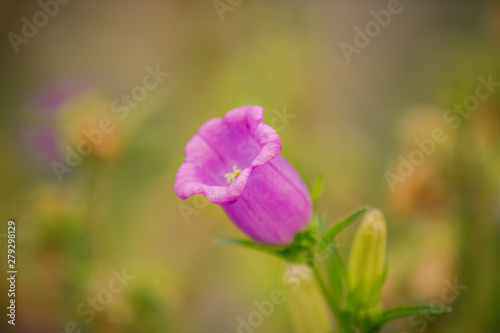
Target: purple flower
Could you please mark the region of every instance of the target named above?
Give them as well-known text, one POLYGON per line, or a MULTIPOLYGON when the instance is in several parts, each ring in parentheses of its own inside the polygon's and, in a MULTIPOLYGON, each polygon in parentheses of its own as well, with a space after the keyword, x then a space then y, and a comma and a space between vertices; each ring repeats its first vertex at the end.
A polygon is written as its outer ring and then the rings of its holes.
POLYGON ((211 202, 220 205, 232 221, 245 233, 254 240, 265 243, 285 244, 291 242, 295 234, 302 229, 309 220, 312 213, 312 204, 308 189, 295 169, 279 154, 281 150, 281 141, 277 132, 263 122, 263 108, 259 106, 244 106, 227 112, 223 118, 215 118, 208 121, 199 128, 197 132, 188 142, 185 149, 186 158, 177 171, 174 187, 175 192, 180 198, 185 199, 194 194, 201 193, 211 202))

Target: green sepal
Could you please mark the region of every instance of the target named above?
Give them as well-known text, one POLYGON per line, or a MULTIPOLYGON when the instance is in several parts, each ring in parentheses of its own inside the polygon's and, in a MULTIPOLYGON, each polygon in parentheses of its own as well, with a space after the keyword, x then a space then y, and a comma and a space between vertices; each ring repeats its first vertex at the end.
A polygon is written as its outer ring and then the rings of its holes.
POLYGON ((255 250, 261 252, 268 254, 273 255, 282 259, 287 260, 286 256, 282 253, 284 246, 272 244, 267 244, 257 243, 252 241, 239 239, 225 238, 219 238, 215 240, 216 243, 226 245, 237 245, 255 250))
POLYGON ((281 252, 289 262, 302 263, 311 265, 314 260, 314 255, 313 250, 317 242, 318 232, 318 226, 313 223, 310 226, 297 233, 294 237, 292 243, 285 247, 281 252))
POLYGON ((313 201, 322 196, 323 192, 324 182, 323 174, 321 173, 319 173, 313 184, 311 189, 310 192, 311 197, 313 201))
POLYGON ((286 245, 274 244, 267 244, 259 243, 247 240, 225 238, 217 239, 215 243, 230 245, 238 245, 249 248, 278 257, 289 262, 310 264, 313 260, 313 250, 317 240, 317 226, 314 225, 297 233, 291 243, 286 245))

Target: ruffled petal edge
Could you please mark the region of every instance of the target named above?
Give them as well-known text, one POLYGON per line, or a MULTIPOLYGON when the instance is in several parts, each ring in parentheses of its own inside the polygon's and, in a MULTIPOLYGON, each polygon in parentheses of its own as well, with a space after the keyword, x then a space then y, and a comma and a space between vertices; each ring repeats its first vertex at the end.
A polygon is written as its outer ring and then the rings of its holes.
MULTIPOLYGON (((261 149, 257 155, 252 161, 249 167, 244 168, 234 182, 226 186, 217 186, 204 184, 203 181, 197 173, 196 165, 191 162, 186 162, 182 163, 177 172, 174 184, 174 191, 180 198, 185 199, 194 194, 202 193, 211 202, 220 205, 228 205, 237 201, 240 197, 244 189, 248 179, 253 169, 270 161, 281 153, 281 139, 276 131, 266 124, 262 123, 263 119, 263 108, 259 106, 243 106, 227 112, 221 120, 228 125, 240 125, 244 123, 253 139, 258 143, 261 149)), ((213 126, 219 126, 221 118, 215 118, 203 124, 198 130, 196 135, 203 132, 213 126)), ((185 151, 186 161, 189 154, 190 146, 188 141, 185 151)))

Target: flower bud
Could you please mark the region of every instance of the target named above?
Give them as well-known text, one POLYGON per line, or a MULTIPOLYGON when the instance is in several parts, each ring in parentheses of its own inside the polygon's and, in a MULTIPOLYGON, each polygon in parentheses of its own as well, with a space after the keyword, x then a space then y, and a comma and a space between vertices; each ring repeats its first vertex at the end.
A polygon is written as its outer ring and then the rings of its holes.
POLYGON ((356 233, 351 249, 348 266, 348 276, 349 298, 350 304, 355 307, 358 311, 369 313, 379 308, 381 299, 381 287, 383 282, 385 267, 386 233, 386 227, 385 220, 381 212, 377 209, 370 209, 365 215, 356 233))
POLYGON ((331 323, 328 312, 328 308, 322 296, 314 278, 312 270, 306 264, 294 264, 290 263, 286 265, 283 281, 286 287, 287 297, 292 320, 296 333, 306 333, 317 332, 321 333, 328 332, 332 332, 331 323))

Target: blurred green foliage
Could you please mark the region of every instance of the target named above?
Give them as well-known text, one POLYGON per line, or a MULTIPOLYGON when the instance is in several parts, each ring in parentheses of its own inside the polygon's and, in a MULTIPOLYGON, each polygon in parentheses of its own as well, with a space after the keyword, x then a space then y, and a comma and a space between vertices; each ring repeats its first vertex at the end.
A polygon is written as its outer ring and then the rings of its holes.
MULTIPOLYGON (((173 194, 174 175, 183 158, 184 144, 202 123, 240 105, 257 104, 265 107, 265 121, 279 124, 284 154, 311 187, 318 172, 324 174, 323 196, 314 202, 317 212, 333 220, 366 203, 383 210, 388 226, 387 260, 389 267, 383 298, 386 308, 402 304, 428 304, 441 299, 448 280, 468 287, 452 301, 453 313, 442 315, 436 320, 402 319, 389 324, 384 332, 498 332, 500 304, 500 91, 495 90, 455 131, 442 118, 446 110, 474 94, 478 76, 500 78, 500 7, 494 2, 423 1, 403 3, 405 9, 347 65, 338 44, 353 41, 355 26, 363 26, 372 18, 368 12, 385 8, 388 2, 291 2, 282 0, 270 2, 243 1, 220 20, 211 2, 154 1, 97 2, 69 2, 15 54, 7 38, 2 38, 0 64, 3 82, 0 92, 0 227, 4 229, 9 218, 17 222, 18 294, 18 332, 62 332, 71 320, 84 332, 236 332, 239 317, 254 312, 253 301, 266 298, 282 282, 283 266, 277 259, 242 249, 232 249, 212 243, 215 237, 243 237, 218 207, 190 197, 185 203, 197 211, 186 220, 178 209, 182 201, 173 194), (435 128, 443 128, 449 138, 392 192, 383 176, 398 169, 399 156, 406 158, 417 148, 413 140, 428 138, 435 128), (83 138, 80 130, 97 128, 101 119, 110 118, 116 128, 60 182, 51 166, 54 161, 64 163, 67 145, 74 149, 83 138), (148 66, 171 73, 121 120, 112 109, 114 100, 142 85, 148 66), (77 310, 81 304, 103 293, 115 271, 125 270, 135 278, 88 322, 77 310), (296 117, 284 120, 277 116, 284 111, 296 117)), ((38 3, 2 3, 0 25, 4 37, 9 32, 21 33, 22 16, 32 17, 39 7, 38 3)), ((281 306, 255 332, 290 332, 293 328, 286 306, 281 306)), ((341 254, 345 256, 353 233, 348 230, 339 239, 341 254)), ((1 249, 6 248, 5 238, 0 234, 1 249)), ((1 331, 8 328, 2 320, 1 331)))

